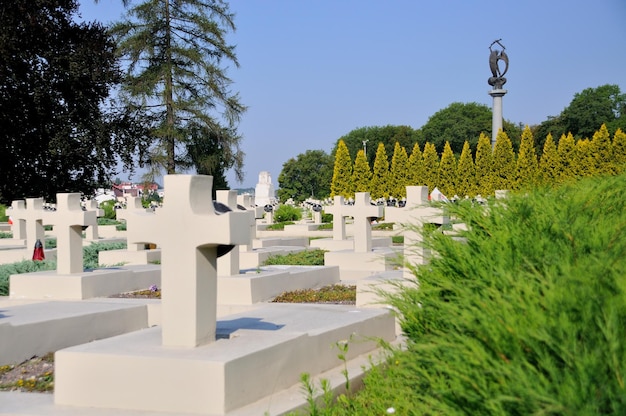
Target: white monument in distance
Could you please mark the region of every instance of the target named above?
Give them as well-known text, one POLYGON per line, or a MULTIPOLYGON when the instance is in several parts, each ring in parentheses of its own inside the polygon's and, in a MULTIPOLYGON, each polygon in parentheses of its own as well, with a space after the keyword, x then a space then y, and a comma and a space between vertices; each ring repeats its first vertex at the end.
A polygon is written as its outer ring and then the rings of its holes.
POLYGON ((259 174, 259 180, 255 188, 255 203, 257 206, 274 205, 277 201, 275 195, 275 191, 272 182, 270 173, 267 171, 261 171, 259 174))

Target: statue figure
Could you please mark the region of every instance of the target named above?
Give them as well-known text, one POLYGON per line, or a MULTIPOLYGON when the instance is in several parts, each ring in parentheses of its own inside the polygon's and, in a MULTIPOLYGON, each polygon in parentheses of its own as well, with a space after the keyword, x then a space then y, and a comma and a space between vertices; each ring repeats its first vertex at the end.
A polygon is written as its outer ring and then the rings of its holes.
POLYGON ((488 80, 488 84, 492 86, 496 89, 502 89, 502 87, 506 82, 505 74, 508 70, 509 64, 508 56, 505 52, 505 48, 500 39, 492 42, 492 43, 489 47, 490 50, 489 63, 492 75, 488 80), (505 65, 504 70, 501 70, 499 66, 499 61, 503 61, 505 65), (499 50, 493 48, 495 44, 499 45, 503 49, 499 50))

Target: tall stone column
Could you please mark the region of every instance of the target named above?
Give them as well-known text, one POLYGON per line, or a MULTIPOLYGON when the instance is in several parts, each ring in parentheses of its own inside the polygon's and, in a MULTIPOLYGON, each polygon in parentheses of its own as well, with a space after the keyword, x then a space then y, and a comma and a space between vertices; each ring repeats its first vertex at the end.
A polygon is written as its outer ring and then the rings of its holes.
POLYGON ((487 93, 493 98, 492 117, 492 135, 491 144, 494 149, 497 136, 499 130, 503 129, 502 97, 508 92, 503 87, 507 80, 503 75, 508 71, 509 61, 508 57, 505 52, 505 48, 500 39, 491 43, 490 50, 489 63, 492 75, 488 80, 488 84, 492 86, 492 90, 487 93), (505 63, 504 70, 499 67, 499 60, 505 63), (502 49, 493 48, 496 44, 502 49))
POLYGON ((502 98, 508 91, 504 89, 494 89, 488 92, 493 99, 492 112, 492 133, 491 144, 493 149, 495 146, 498 131, 503 129, 503 121, 502 98))

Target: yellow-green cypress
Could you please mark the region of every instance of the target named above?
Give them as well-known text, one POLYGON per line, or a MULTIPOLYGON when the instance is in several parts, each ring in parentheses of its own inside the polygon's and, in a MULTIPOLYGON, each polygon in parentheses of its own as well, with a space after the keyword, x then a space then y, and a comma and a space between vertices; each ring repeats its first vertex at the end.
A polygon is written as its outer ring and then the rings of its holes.
POLYGON ((528 125, 526 125, 522 133, 521 141, 516 164, 516 173, 515 180, 513 184, 513 189, 522 189, 535 186, 537 181, 536 177, 538 165, 533 135, 528 125))
POLYGON ((410 157, 409 155, 408 163, 407 184, 411 186, 417 186, 424 185, 423 178, 423 155, 421 151, 418 143, 415 143, 412 150, 410 157))
POLYGON ((486 196, 493 195, 495 190, 493 178, 493 153, 490 138, 481 133, 477 145, 475 160, 475 166, 477 185, 476 193, 486 197, 486 196))
POLYGON ((389 186, 389 164, 384 144, 381 142, 378 146, 374 162, 372 178, 370 184, 371 191, 370 195, 372 199, 387 198, 390 194, 388 186, 389 186))
POLYGON ((408 156, 404 147, 403 147, 396 141, 394 148, 394 152, 392 158, 390 174, 390 182, 389 187, 391 195, 395 198, 398 199, 406 197, 406 187, 408 184, 408 156))
POLYGON ((618 128, 615 133, 613 139, 613 148, 614 156, 616 171, 618 174, 626 170, 626 133, 618 128))
POLYGON ((430 193, 435 188, 438 177, 439 163, 439 157, 436 150, 434 144, 427 142, 424 147, 423 158, 423 184, 428 187, 430 193))
POLYGON ((352 174, 352 181, 354 188, 355 192, 371 192, 371 187, 370 189, 372 175, 364 150, 360 149, 357 153, 355 159, 354 166, 352 174))
POLYGON ((558 185, 560 172, 559 165, 559 160, 555 143, 551 134, 548 134, 545 141, 542 154, 539 162, 538 177, 540 184, 555 187, 558 185))
POLYGON ((588 139, 581 139, 576 142, 576 156, 577 162, 575 174, 579 178, 593 176, 595 173, 595 159, 591 151, 591 141, 588 139))
POLYGON ((456 176, 457 166, 456 159, 448 141, 446 141, 439 166, 437 184, 438 189, 446 196, 450 198, 456 194, 456 183, 457 179, 456 176))
POLYGON ((603 124, 599 130, 595 132, 591 141, 591 153, 593 154, 595 174, 604 175, 612 175, 615 171, 615 164, 614 162, 612 145, 609 132, 605 124, 603 124))
POLYGON ((344 198, 348 198, 352 196, 354 192, 352 184, 352 161, 347 147, 344 141, 340 140, 337 146, 334 165, 333 174, 331 185, 331 197, 338 195, 344 196, 344 198))
POLYGON ((506 133, 500 130, 497 135, 493 155, 493 179, 495 190, 510 190, 514 181, 516 164, 515 157, 511 141, 506 133))
POLYGON ((456 193, 461 197, 468 196, 473 198, 476 194, 476 173, 474 163, 472 157, 470 146, 468 141, 465 141, 463 147, 457 166, 457 174, 456 193))
POLYGON ((566 134, 568 135, 562 135, 557 146, 557 152, 559 160, 559 173, 558 180, 559 184, 564 184, 570 182, 575 179, 576 164, 577 160, 575 139, 571 133, 566 134))

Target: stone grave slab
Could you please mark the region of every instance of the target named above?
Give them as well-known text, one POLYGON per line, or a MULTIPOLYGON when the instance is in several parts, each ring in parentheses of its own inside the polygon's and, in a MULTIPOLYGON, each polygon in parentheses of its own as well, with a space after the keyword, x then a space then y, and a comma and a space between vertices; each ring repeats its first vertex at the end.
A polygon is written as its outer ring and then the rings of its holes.
POLYGON ((100 408, 224 415, 299 384, 301 373, 306 372, 314 376, 344 364, 337 356, 336 342, 352 340, 346 356, 348 362, 376 349, 376 337, 390 342, 395 340, 394 318, 390 312, 382 309, 358 309, 346 306, 273 304, 220 320, 217 325, 218 341, 195 348, 163 348, 161 344, 161 328, 157 327, 61 350, 56 353, 55 393, 54 400, 57 405, 83 406, 100 408))

